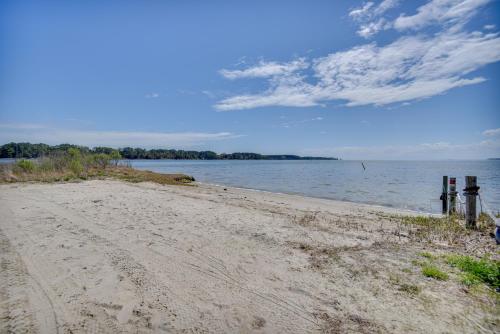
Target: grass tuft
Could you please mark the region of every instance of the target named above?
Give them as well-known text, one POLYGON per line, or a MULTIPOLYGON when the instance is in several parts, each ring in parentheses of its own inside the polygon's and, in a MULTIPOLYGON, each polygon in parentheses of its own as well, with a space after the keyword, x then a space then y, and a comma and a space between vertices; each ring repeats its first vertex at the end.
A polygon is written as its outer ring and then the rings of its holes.
POLYGON ((437 267, 433 265, 427 264, 422 267, 422 273, 424 276, 439 280, 446 280, 449 278, 448 274, 442 271, 437 267))

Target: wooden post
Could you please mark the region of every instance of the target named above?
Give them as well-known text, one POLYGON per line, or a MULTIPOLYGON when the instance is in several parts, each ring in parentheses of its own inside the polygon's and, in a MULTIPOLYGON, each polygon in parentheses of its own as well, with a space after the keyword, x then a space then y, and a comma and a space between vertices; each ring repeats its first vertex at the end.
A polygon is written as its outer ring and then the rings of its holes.
POLYGON ((465 176, 465 182, 466 186, 464 190, 464 194, 466 198, 466 227, 472 229, 476 228, 476 197, 478 194, 479 187, 477 185, 477 176, 465 176))
POLYGON ((440 199, 442 200, 442 214, 446 214, 448 210, 448 176, 443 176, 443 181, 442 194, 440 199))
POLYGON ((454 214, 456 211, 456 194, 457 196, 456 187, 456 178, 454 177, 450 177, 449 182, 449 195, 450 201, 449 210, 449 214, 454 214))

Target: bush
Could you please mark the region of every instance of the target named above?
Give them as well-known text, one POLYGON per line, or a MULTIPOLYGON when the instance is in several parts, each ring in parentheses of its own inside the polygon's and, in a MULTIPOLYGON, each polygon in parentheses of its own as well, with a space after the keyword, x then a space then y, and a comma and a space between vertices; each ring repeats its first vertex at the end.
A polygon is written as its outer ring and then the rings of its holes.
POLYGON ((16 164, 16 166, 22 170, 24 172, 32 172, 34 171, 36 166, 34 162, 29 160, 23 160, 25 159, 18 161, 16 164))

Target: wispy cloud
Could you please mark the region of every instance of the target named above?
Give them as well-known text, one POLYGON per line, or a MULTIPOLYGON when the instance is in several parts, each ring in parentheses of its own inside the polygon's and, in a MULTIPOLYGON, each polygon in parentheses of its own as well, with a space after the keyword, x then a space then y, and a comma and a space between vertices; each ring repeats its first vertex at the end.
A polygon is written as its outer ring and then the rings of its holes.
POLYGON ((361 7, 354 9, 348 15, 361 25, 356 33, 364 38, 368 38, 374 35, 384 29, 388 29, 391 27, 391 23, 385 18, 381 16, 389 10, 398 6, 400 0, 385 0, 376 5, 372 2, 367 2, 361 7))
POLYGON ((425 143, 412 145, 358 146, 346 146, 325 148, 307 149, 300 152, 300 154, 309 155, 335 156, 345 159, 443 159, 464 159, 476 158, 480 159, 500 156, 500 141, 487 140, 471 144, 454 144, 446 142, 425 143))
POLYGON ((151 99, 158 98, 160 95, 158 93, 154 92, 150 93, 149 93, 145 95, 145 98, 151 99))
POLYGON ((210 142, 231 139, 240 137, 242 136, 228 132, 217 132, 213 133, 197 132, 148 132, 124 131, 73 130, 56 128, 42 126, 30 126, 23 124, 11 125, 13 124, 0 124, 0 128, 5 130, 0 132, 0 142, 42 142, 50 144, 70 143, 89 146, 101 146, 122 147, 126 146, 151 147, 174 147, 179 148, 200 145, 210 142))
POLYGON ((0 123, 0 129, 17 130, 25 130, 42 129, 46 128, 46 126, 42 124, 26 123, 0 123))
POLYGON ((224 69, 219 71, 221 75, 228 79, 253 78, 264 78, 276 76, 281 76, 289 74, 299 70, 306 69, 309 65, 304 58, 300 58, 290 62, 285 63, 271 62, 260 61, 257 65, 243 70, 230 70, 224 69))
POLYGON ((299 125, 311 122, 316 122, 324 120, 324 118, 319 116, 317 117, 310 118, 299 120, 293 120, 282 123, 281 126, 285 128, 289 128, 299 126, 299 125))
MULTIPOLYGON (((250 78, 266 78, 269 87, 260 93, 237 95, 220 100, 214 107, 220 111, 237 110, 271 106, 307 107, 323 105, 329 101, 346 101, 346 106, 375 105, 385 105, 395 103, 403 103, 435 96, 454 88, 481 83, 487 79, 469 74, 486 65, 500 60, 500 38, 498 33, 470 32, 466 31, 462 23, 470 19, 472 14, 487 0, 438 1, 434 0, 418 9, 418 13, 412 16, 402 15, 398 17, 400 29, 417 29, 423 26, 424 18, 431 22, 439 22, 443 24, 439 32, 403 35, 392 42, 381 46, 374 42, 354 47, 348 50, 332 53, 326 56, 307 60, 302 58, 288 63, 262 62, 255 66, 240 70, 220 72, 229 79, 250 78), (438 13, 429 14, 430 8, 437 8, 438 13)), ((366 11, 375 12, 385 1, 376 6, 367 3, 351 16, 371 15, 366 11)), ((397 5, 397 1, 391 1, 379 11, 383 12, 397 5)))
POLYGON ((492 137, 496 136, 500 136, 500 128, 495 128, 497 129, 491 129, 485 130, 482 134, 486 136, 492 137))

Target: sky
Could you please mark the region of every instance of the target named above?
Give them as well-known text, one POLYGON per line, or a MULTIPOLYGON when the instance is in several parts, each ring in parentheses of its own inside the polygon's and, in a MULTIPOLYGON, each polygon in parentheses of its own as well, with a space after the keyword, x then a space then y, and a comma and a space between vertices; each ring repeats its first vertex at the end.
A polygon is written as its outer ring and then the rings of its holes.
POLYGON ((219 153, 246 152, 331 156, 346 159, 480 159, 500 156, 500 0, 439 0, 411 1, 395 0, 347 1, 311 0, 115 1, 0 1, 0 143, 26 141, 52 144, 69 143, 90 146, 165 148, 215 151, 219 153))

